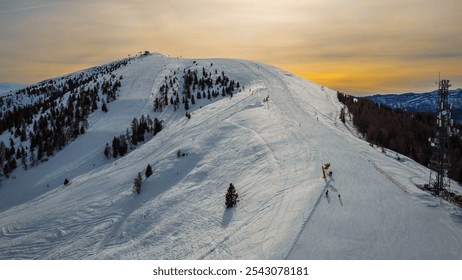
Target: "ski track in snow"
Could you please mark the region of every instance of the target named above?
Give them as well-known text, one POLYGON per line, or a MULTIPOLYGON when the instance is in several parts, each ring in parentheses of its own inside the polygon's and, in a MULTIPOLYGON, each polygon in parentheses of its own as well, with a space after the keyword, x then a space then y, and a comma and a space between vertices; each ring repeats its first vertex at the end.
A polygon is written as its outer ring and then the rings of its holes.
POLYGON ((337 118, 342 104, 337 101, 336 92, 302 79, 272 66, 243 60, 211 59, 196 60, 172 59, 157 54, 135 60, 117 71, 124 77, 118 99, 109 104, 109 113, 97 112, 90 116, 88 131, 48 161, 28 171, 18 171, 17 180, 5 180, 0 188, 0 259, 462 259, 462 215, 459 209, 419 190, 414 186, 428 180, 428 169, 403 156, 398 162, 392 152, 382 153, 361 139, 350 123, 344 124, 337 118), (170 108, 154 113, 151 108, 155 95, 167 75, 184 68, 203 69, 211 72, 215 69, 240 82, 242 90, 231 98, 220 98, 212 102, 201 99, 191 111, 192 119, 186 119, 182 109, 175 112, 170 108), (122 158, 106 160, 102 154, 105 143, 125 131, 134 117, 139 118, 143 113, 165 121, 166 126, 159 134, 122 158), (144 171, 148 163, 152 165, 155 174, 144 180, 141 195, 135 195, 131 189, 136 174, 144 171), (224 192, 232 181, 242 199, 235 208, 224 209, 224 192), (322 179, 321 165, 331 162, 333 178, 322 179), (188 154, 178 159, 176 153, 179 149, 188 154), (65 177, 71 180, 69 187, 61 185, 65 177))

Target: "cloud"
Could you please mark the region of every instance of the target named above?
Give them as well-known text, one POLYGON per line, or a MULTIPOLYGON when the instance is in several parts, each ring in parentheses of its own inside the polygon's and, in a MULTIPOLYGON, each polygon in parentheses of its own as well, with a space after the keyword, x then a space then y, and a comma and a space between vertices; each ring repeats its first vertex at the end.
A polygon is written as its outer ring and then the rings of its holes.
POLYGON ((19 0, 15 1, 10 1, 2 3, 0 3, 0 14, 12 14, 25 11, 49 8, 55 6, 62 4, 62 2, 58 2, 54 1, 55 2, 45 1, 36 1, 35 5, 30 5, 29 1, 24 1, 19 0))
POLYGON ((460 1, 449 0, 437 2, 428 0, 390 1, 341 0, 323 1, 298 1, 294 0, 278 1, 211 0, 185 1, 154 1, 142 0, 130 1, 112 0, 52 1, 38 0, 31 6, 28 1, 9 1, 0 5, 0 38, 9 38, 0 44, 0 81, 30 82, 62 74, 58 71, 74 71, 126 56, 147 49, 175 56, 196 57, 226 57, 251 59, 277 65, 297 74, 334 88, 347 89, 364 87, 364 91, 385 91, 421 75, 417 80, 431 78, 415 67, 426 69, 445 68, 456 80, 462 64, 462 37, 459 30, 462 25, 462 18, 458 13, 462 7, 460 1))

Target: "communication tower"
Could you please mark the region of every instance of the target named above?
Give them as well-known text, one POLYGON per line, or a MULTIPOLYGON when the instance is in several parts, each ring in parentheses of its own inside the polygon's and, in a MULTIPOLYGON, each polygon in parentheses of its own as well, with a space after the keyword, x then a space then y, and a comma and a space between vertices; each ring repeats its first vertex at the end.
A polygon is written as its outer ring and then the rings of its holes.
POLYGON ((429 139, 431 145, 435 151, 433 159, 430 161, 429 168, 431 169, 429 183, 429 188, 438 196, 446 196, 447 192, 450 187, 450 180, 448 177, 448 171, 451 166, 447 157, 448 141, 447 141, 451 134, 451 129, 453 125, 453 121, 451 118, 451 112, 452 106, 449 102, 448 95, 449 97, 449 86, 450 88, 449 80, 440 80, 438 90, 439 96, 437 122, 437 132, 435 137, 429 139))

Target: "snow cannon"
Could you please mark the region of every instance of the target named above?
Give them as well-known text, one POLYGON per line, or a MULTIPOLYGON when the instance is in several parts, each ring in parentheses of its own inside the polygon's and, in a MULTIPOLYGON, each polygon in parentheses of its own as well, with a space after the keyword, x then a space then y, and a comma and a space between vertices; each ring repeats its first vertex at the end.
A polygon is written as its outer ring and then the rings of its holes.
POLYGON ((330 167, 330 163, 327 163, 322 166, 323 178, 326 179, 326 173, 327 171, 330 167))

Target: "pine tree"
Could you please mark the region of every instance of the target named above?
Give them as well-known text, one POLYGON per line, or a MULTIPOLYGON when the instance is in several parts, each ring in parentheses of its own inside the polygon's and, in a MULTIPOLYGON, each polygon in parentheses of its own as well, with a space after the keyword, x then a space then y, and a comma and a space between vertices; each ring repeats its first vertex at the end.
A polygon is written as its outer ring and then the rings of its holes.
POLYGON ((96 99, 94 99, 92 103, 92 109, 91 107, 92 112, 98 109, 97 102, 96 104, 96 99))
POLYGON ((5 162, 6 156, 6 146, 4 142, 2 140, 0 143, 0 165, 3 165, 4 160, 5 162))
POLYGON ((21 152, 19 147, 16 151, 15 157, 17 158, 15 159, 20 159, 21 157, 21 152))
POLYGON ((108 112, 108 108, 107 107, 106 102, 103 101, 102 108, 101 108, 103 112, 108 112))
POLYGON ((111 155, 111 149, 108 143, 107 142, 104 150, 104 154, 107 159, 109 159, 111 155))
POLYGON ((21 152, 21 163, 24 169, 24 170, 28 170, 27 159, 26 160, 27 155, 23 147, 21 146, 22 147, 21 152))
POLYGON ((139 172, 137 177, 134 180, 133 190, 139 194, 141 190, 142 181, 142 177, 141 172, 139 172))
POLYGON ((225 199, 225 204, 227 208, 233 207, 238 201, 238 194, 233 184, 231 182, 230 185, 227 191, 227 193, 225 199))
POLYGON ((26 128, 24 123, 23 122, 21 129, 20 137, 20 141, 22 142, 26 141, 27 137, 26 132, 26 128))
POLYGON ((154 120, 154 135, 155 135, 163 129, 163 126, 161 121, 159 121, 156 117, 154 120))
POLYGON ((346 108, 342 107, 340 113, 340 118, 343 123, 345 123, 346 119, 345 118, 345 109, 346 108))
POLYGON ((11 170, 8 163, 5 163, 3 169, 3 175, 8 178, 9 178, 9 176, 11 172, 11 170))
POLYGON ((188 98, 185 98, 185 103, 184 108, 187 112, 188 111, 190 107, 189 108, 189 103, 188 98))
POLYGON ((119 144, 120 144, 118 153, 119 151, 120 156, 124 156, 128 151, 128 144, 125 135, 121 135, 119 139, 119 144))
POLYGON ((117 158, 119 151, 120 146, 120 142, 119 138, 115 137, 114 136, 112 143, 112 147, 113 157, 116 158, 117 158))
POLYGON ((154 112, 157 112, 159 110, 160 106, 160 104, 158 99, 157 97, 154 101, 154 105, 153 106, 154 112))
POLYGON ((11 171, 15 170, 17 167, 17 163, 15 159, 13 158, 11 158, 8 163, 9 165, 9 169, 10 167, 11 171))
POLYGON ((146 178, 149 178, 153 173, 152 168, 150 164, 148 164, 146 169, 145 174, 146 178))
POLYGON ((136 146, 138 142, 138 133, 139 123, 136 117, 132 120, 131 128, 132 132, 131 137, 131 143, 136 146))
POLYGON ((33 167, 37 165, 37 159, 36 159, 34 151, 31 150, 30 153, 30 166, 33 167))

